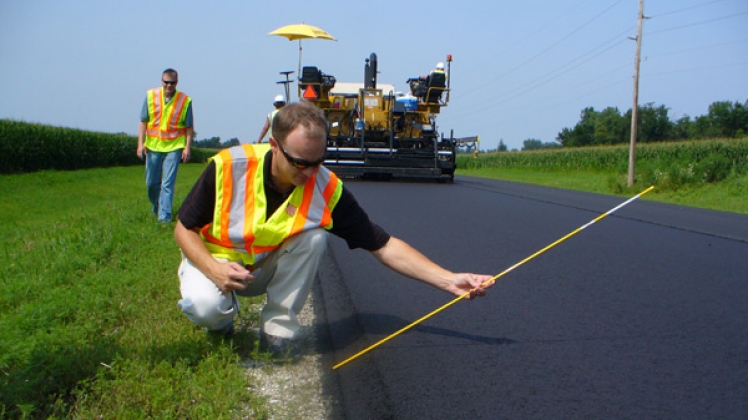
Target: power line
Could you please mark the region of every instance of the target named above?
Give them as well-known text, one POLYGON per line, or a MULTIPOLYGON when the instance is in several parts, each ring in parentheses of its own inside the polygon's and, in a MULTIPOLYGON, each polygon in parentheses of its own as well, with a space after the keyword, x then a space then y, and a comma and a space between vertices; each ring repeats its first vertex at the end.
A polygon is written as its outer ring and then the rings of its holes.
MULTIPOLYGON (((626 76, 610 83, 590 89, 583 93, 569 97, 566 92, 579 92, 579 88, 590 85, 594 81, 602 79, 602 77, 592 80, 588 80, 558 92, 556 94, 546 97, 542 100, 524 107, 521 109, 514 108, 510 111, 522 111, 521 114, 514 113, 518 119, 530 115, 537 115, 540 110, 545 109, 554 108, 559 102, 549 103, 549 99, 563 96, 565 103, 573 102, 580 99, 584 98, 631 80, 631 76, 626 76)), ((748 61, 744 61, 719 65, 696 67, 671 71, 655 72, 642 72, 642 77, 647 78, 677 73, 724 68, 748 65, 748 61)), ((607 75, 629 67, 629 62, 616 68, 603 72, 607 75)), ((478 115, 473 114, 469 114, 468 117, 478 117, 478 115)), ((626 108, 621 110, 626 113, 626 108)), ((462 114, 456 116, 461 118, 462 114)))
MULTIPOLYGON (((549 103, 549 99, 554 99, 560 96, 564 98, 561 104, 563 105, 608 89, 615 86, 631 80, 631 75, 627 76, 601 86, 589 89, 586 92, 572 96, 568 95, 568 92, 574 92, 579 93, 581 87, 588 87, 594 82, 598 81, 629 67, 631 63, 626 63, 601 72, 602 76, 592 79, 588 79, 550 95, 545 96, 540 100, 535 101, 520 108, 514 107, 507 111, 511 114, 520 117, 531 115, 537 115, 539 110, 553 108, 560 102, 549 103), (518 110, 522 114, 517 114, 518 110)), ((464 119, 468 120, 482 118, 481 113, 475 112, 463 112, 451 115, 452 118, 464 119)), ((481 111, 494 108, 508 101, 503 101, 488 107, 480 106, 481 111)))
MULTIPOLYGON (((488 112, 495 116, 497 107, 502 106, 501 112, 515 115, 524 110, 528 114, 536 114, 538 109, 549 108, 549 99, 564 95, 556 91, 551 95, 544 95, 543 99, 532 100, 533 104, 510 108, 504 105, 524 95, 543 86, 576 69, 625 41, 620 39, 613 46, 609 43, 617 40, 615 38, 602 43, 561 65, 554 66, 533 80, 511 88, 502 94, 493 94, 485 100, 474 101, 464 107, 460 106, 460 112, 451 116, 466 121, 483 119, 488 112)), ((455 100, 481 89, 485 89, 488 84, 500 79, 534 61, 586 27, 621 2, 617 0, 592 19, 577 27, 562 38, 502 74, 479 87, 458 95, 455 100)), ((600 83, 597 88, 592 88, 592 82, 611 78, 613 73, 599 70, 600 78, 587 79, 580 83, 583 87, 564 89, 564 93, 572 89, 574 94, 564 96, 564 103, 588 96, 625 82, 631 79, 631 75, 609 84, 600 83), (581 91, 586 92, 580 95, 581 91)), ((655 31, 644 33, 648 35, 713 23, 748 14, 746 11, 655 31)), ((748 65, 745 61, 720 65, 714 65, 697 68, 682 69, 668 72, 642 72, 643 77, 655 77, 671 73, 696 72, 700 70, 748 65)), ((718 3, 725 0, 715 0, 654 15, 656 17, 669 16, 718 3)), ((649 55, 652 59, 660 56, 745 42, 742 40, 690 48, 659 55, 649 55)), ((625 66, 617 66, 616 73, 625 66)), ((550 100, 558 104, 559 100, 550 100)), ((630 65, 627 60, 626 66, 630 65)))
POLYGON ((723 64, 707 66, 690 68, 684 69, 680 69, 668 71, 656 72, 646 73, 646 76, 653 76, 669 74, 687 72, 701 70, 714 69, 730 67, 748 65, 748 61, 743 61, 741 62, 727 63, 723 64))
POLYGON ((515 96, 528 92, 546 84, 578 68, 584 64, 625 42, 627 39, 620 39, 618 42, 612 45, 596 54, 590 56, 585 60, 576 62, 587 54, 584 54, 576 59, 561 66, 554 71, 547 75, 537 78, 532 81, 527 83, 521 87, 529 85, 535 85, 519 92, 515 96))
POLYGON ((485 106, 488 109, 492 108, 500 104, 516 98, 521 95, 529 92, 547 84, 563 75, 568 73, 604 53, 617 46, 626 40, 620 40, 619 42, 582 62, 578 63, 574 66, 569 68, 564 71, 559 72, 560 68, 556 74, 552 74, 538 78, 522 86, 533 85, 525 89, 520 91, 511 96, 506 97, 494 104, 485 106), (545 77, 549 77, 545 80, 541 80, 545 77))
POLYGON ((555 47, 575 34, 598 19, 624 0, 617 0, 601 12, 557 41, 519 64, 496 77, 488 81, 483 85, 470 90, 465 90, 463 94, 468 94, 481 89, 485 89, 486 86, 508 75, 536 59, 555 47))
POLYGON ((741 44, 745 42, 748 42, 748 38, 739 40, 725 43, 713 44, 701 46, 694 47, 685 49, 677 50, 654 55, 650 54, 646 55, 649 57, 656 57, 654 58, 670 55, 683 53, 701 50, 711 50, 720 47, 736 44, 741 44))
MULTIPOLYGON (((608 44, 612 40, 608 40, 589 51, 560 66, 553 71, 515 88, 507 92, 506 94, 516 93, 497 102, 493 102, 486 106, 482 104, 473 104, 470 108, 479 107, 492 108, 518 96, 533 90, 565 74, 618 45, 621 41, 597 54, 593 55, 589 58, 576 64, 563 72, 564 67, 570 66, 580 59, 590 54, 608 44), (527 90, 523 88, 530 86, 527 90)), ((581 26, 572 31, 563 38, 514 68, 495 79, 493 81, 506 75, 528 63, 580 30, 607 12, 619 2, 615 2, 602 12, 581 26)), ((669 31, 692 26, 710 23, 742 15, 748 12, 742 12, 740 13, 687 25, 683 25, 678 27, 657 31, 647 32, 648 35, 660 32, 669 31)), ((705 3, 657 15, 662 16, 669 15, 720 2, 725 0, 715 0, 710 2, 705 3)), ((616 35, 613 39, 619 36, 623 33, 630 31, 632 27, 628 27, 625 31, 616 35)), ((474 90, 458 95, 458 98, 466 95, 474 90)))
MULTIPOLYGON (((548 73, 515 88, 503 94, 501 100, 485 103, 475 104, 466 108, 468 111, 473 108, 492 108, 513 99, 522 94, 526 93, 546 84, 564 75, 619 45, 628 39, 620 38, 624 34, 629 32, 632 27, 630 27, 607 40, 588 51, 578 56, 548 73), (606 46, 617 39, 616 43, 594 54, 598 50, 606 46), (587 56, 586 60, 579 61, 587 56)), ((459 94, 458 98, 464 96, 459 94)))
POLYGON ((725 0, 715 0, 713 1, 692 6, 663 13, 656 15, 650 16, 653 17, 658 17, 667 16, 672 14, 676 14, 682 12, 702 7, 723 1, 725 0))
POLYGON ((748 14, 748 11, 746 11, 730 15, 708 20, 694 23, 675 27, 659 30, 646 33, 649 35, 665 32, 677 30, 690 27, 703 25, 732 18, 743 15, 748 14))
MULTIPOLYGON (((512 43, 512 47, 516 48, 524 43, 534 35, 541 33, 552 24, 560 20, 568 15, 572 13, 583 4, 590 0, 583 0, 574 6, 566 10, 566 12, 556 16, 544 24, 541 25, 535 29, 528 32, 525 36, 521 38, 517 41, 512 43)), ((496 52, 492 57, 500 56, 504 52, 496 52)), ((507 49, 503 50, 506 51, 507 49)))

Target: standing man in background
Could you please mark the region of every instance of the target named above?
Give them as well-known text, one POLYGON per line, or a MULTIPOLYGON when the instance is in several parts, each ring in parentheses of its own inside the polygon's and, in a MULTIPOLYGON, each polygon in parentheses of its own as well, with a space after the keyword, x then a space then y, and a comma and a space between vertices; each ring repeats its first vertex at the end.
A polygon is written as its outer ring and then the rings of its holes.
POLYGON ((149 90, 142 108, 138 136, 137 156, 146 161, 146 186, 153 214, 157 215, 159 223, 171 223, 174 188, 176 181, 179 162, 188 162, 191 155, 190 151, 194 133, 192 109, 192 99, 187 95, 177 90, 178 74, 176 70, 169 68, 162 72, 162 87, 149 90))
POLYGON ((272 122, 275 116, 279 111, 286 103, 282 95, 276 95, 274 99, 273 106, 276 108, 272 112, 268 114, 260 135, 256 143, 258 144, 262 142, 266 134, 270 137, 272 136, 272 122))

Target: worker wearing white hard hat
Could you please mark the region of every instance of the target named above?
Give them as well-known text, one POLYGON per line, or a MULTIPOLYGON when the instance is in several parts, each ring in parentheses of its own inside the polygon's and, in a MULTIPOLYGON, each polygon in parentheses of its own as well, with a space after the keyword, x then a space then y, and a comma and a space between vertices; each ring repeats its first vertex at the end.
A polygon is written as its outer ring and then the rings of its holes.
MULTIPOLYGON (((438 88, 443 88, 445 85, 447 75, 444 69, 444 62, 438 62, 433 70, 427 75, 422 74, 417 78, 411 78, 406 81, 410 86, 411 94, 416 97, 425 99, 430 89, 430 87, 435 86, 438 88)), ((435 90, 433 94, 439 97, 442 95, 435 90)), ((443 89, 437 90, 442 93, 443 89)))
POLYGON ((286 105, 285 99, 283 95, 276 95, 273 101, 273 105, 275 108, 272 112, 268 114, 260 135, 256 143, 262 143, 265 136, 272 137, 272 122, 275 116, 279 111, 282 107, 286 105))
POLYGON ((435 70, 430 71, 430 75, 432 75, 435 73, 445 73, 445 69, 444 64, 443 62, 438 62, 435 67, 435 70))

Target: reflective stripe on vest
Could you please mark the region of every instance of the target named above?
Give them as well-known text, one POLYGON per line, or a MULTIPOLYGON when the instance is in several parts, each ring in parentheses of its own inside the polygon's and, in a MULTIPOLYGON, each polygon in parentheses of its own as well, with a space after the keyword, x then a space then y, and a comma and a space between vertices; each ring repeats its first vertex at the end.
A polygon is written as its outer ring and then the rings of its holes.
POLYGON ((251 264, 258 262, 292 236, 304 231, 321 227, 327 229, 332 228, 332 212, 342 193, 342 182, 328 168, 320 167, 305 185, 296 187, 286 201, 267 219, 267 201, 265 193, 263 168, 269 144, 254 144, 234 147, 223 150, 211 158, 216 165, 216 198, 213 221, 201 229, 201 235, 208 249, 214 257, 251 264))
POLYGON ((168 103, 164 102, 163 88, 148 90, 147 97, 148 112, 150 119, 147 125, 145 145, 148 149, 161 152, 167 152, 186 147, 186 135, 189 128, 185 127, 187 111, 191 102, 191 98, 178 90, 168 103))

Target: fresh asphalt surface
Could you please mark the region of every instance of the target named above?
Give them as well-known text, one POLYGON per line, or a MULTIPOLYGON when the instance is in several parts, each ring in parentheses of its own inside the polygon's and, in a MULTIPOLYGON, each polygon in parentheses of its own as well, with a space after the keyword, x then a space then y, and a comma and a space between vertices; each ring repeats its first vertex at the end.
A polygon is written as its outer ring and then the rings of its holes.
MULTIPOLYGON (((333 417, 353 420, 372 419, 748 419, 748 216, 654 203, 639 199, 503 276, 484 298, 458 303, 336 370, 331 367, 452 300, 452 296, 391 272, 363 250, 350 251, 342 240, 333 237, 315 289, 325 321, 319 334, 325 335, 326 391, 339 396, 333 417)), ((452 271, 498 274, 619 204, 623 198, 460 176, 451 184, 404 182, 345 182, 375 222, 452 271)))

